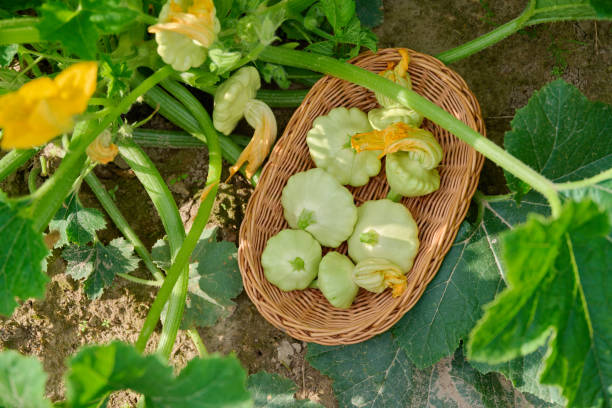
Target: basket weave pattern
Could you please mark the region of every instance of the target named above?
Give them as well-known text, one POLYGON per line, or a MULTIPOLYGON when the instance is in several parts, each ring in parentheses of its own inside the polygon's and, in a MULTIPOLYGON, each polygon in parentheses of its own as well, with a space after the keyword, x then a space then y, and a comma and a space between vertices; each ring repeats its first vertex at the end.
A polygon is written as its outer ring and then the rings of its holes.
MULTIPOLYGON (((387 330, 414 306, 437 271, 445 255, 452 245, 460 224, 464 218, 477 185, 484 158, 469 146, 438 126, 425 119, 423 127, 432 132, 444 150, 444 157, 438 169, 441 179, 439 190, 426 196, 414 198, 404 198, 402 202, 411 212, 419 228, 420 247, 413 267, 408 274, 408 288, 400 298, 392 298, 390 289, 378 294, 361 289, 350 309, 339 309, 330 305, 319 290, 283 292, 266 280, 261 264, 261 255, 269 238, 289 226, 282 215, 281 192, 291 175, 314 167, 305 140, 315 118, 326 114, 335 107, 356 107, 366 112, 379 106, 373 93, 363 87, 326 75, 315 84, 293 116, 275 147, 263 171, 258 185, 249 201, 240 233, 239 264, 246 292, 261 314, 272 324, 296 339, 327 345, 348 344, 361 342, 387 330)), ((411 58, 408 71, 415 91, 438 105, 480 133, 486 134, 478 102, 461 77, 435 58, 409 50, 411 58)), ((367 200, 384 198, 389 193, 383 164, 381 173, 364 186, 357 188, 349 187, 354 196, 357 207, 367 200)), ((368 52, 353 59, 351 63, 374 72, 379 72, 387 68, 387 62, 398 62, 400 57, 396 49, 384 49, 375 54, 368 52)), ((348 253, 345 242, 337 250, 344 254, 348 253)))

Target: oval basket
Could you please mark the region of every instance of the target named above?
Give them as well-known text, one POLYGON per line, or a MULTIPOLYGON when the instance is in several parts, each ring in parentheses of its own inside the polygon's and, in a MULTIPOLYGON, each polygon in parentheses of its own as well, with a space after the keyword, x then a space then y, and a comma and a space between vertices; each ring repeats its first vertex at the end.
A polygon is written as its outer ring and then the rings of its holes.
MULTIPOLYGON (((392 298, 390 289, 378 294, 361 289, 350 309, 336 309, 325 299, 319 290, 310 289, 302 291, 283 292, 265 279, 260 260, 268 238, 289 226, 284 218, 280 199, 282 190, 291 175, 314 167, 305 140, 315 118, 326 114, 334 107, 357 107, 366 112, 378 106, 373 93, 362 87, 327 75, 315 84, 292 117, 263 170, 259 183, 249 201, 240 231, 239 264, 246 292, 261 314, 272 324, 296 339, 327 345, 349 344, 361 342, 387 330, 414 306, 437 271, 446 253, 450 249, 477 185, 484 158, 473 149, 448 132, 426 120, 423 127, 432 132, 444 150, 444 157, 439 168, 441 182, 439 190, 429 195, 416 198, 405 198, 402 202, 411 212, 419 227, 420 248, 412 268, 408 274, 408 289, 399 298, 392 298)), ((415 91, 438 105, 480 133, 486 134, 478 102, 460 76, 433 57, 409 50, 410 56, 409 72, 415 91)), ((384 49, 375 54, 365 52, 349 62, 374 72, 379 72, 387 68, 387 63, 399 61, 400 57, 396 49, 384 49)), ((358 206, 368 200, 385 198, 389 188, 385 177, 383 164, 381 173, 366 185, 358 188, 349 187, 358 206)), ((347 246, 344 242, 337 251, 347 254, 347 246)))

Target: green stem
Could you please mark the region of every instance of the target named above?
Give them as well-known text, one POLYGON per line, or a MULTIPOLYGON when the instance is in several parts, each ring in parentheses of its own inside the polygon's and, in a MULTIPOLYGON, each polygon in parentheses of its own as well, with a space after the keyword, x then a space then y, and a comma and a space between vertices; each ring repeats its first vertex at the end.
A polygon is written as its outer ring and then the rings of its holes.
POLYGON ((32 26, 27 26, 17 26, 4 28, 0 27, 0 45, 20 44, 27 43, 35 43, 40 42, 40 35, 38 29, 32 26))
MULTIPOLYGON (((309 90, 308 89, 298 90, 278 90, 260 89, 256 95, 256 99, 263 101, 269 106, 273 108, 294 108, 299 106, 302 102, 309 90)), ((197 87, 201 90, 214 96, 217 87, 211 86, 209 87, 197 87)))
POLYGON ((568 182, 560 183, 555 183, 556 189, 560 191, 565 190, 569 190, 583 188, 592 186, 603 181, 612 179, 612 168, 599 174, 589 178, 577 181, 568 182))
POLYGON ((392 201, 397 202, 401 201, 401 200, 403 196, 400 194, 390 189, 388 193, 386 198, 392 201))
POLYGON ((28 149, 26 150, 12 150, 0 159, 0 181, 4 180, 7 177, 14 172, 36 154, 37 149, 28 149))
MULTIPOLYGON (((119 150, 121 155, 131 167, 149 195, 160 217, 168 238, 168 242, 170 247, 171 259, 175 260, 185 236, 183 224, 176 204, 165 182, 152 162, 143 150, 130 139, 119 142, 119 150)), ((187 291, 188 277, 188 264, 181 269, 179 282, 171 291, 166 314, 158 349, 163 357, 168 359, 182 318, 185 300, 182 294, 187 291)))
POLYGON ((41 172, 41 168, 39 167, 34 167, 30 172, 28 175, 28 187, 30 194, 34 194, 37 188, 36 181, 36 180, 38 176, 41 172))
POLYGON ((159 280, 149 280, 136 277, 133 276, 125 273, 117 273, 116 275, 126 280, 136 283, 148 286, 159 287, 162 285, 163 281, 159 280))
POLYGON ((140 239, 131 227, 99 179, 91 171, 84 179, 89 186, 96 197, 111 219, 124 236, 134 247, 135 252, 138 254, 147 268, 157 280, 163 280, 164 276, 154 263, 150 254, 140 239))
MULTIPOLYGON (((207 138, 209 153, 209 167, 207 179, 207 186, 210 190, 201 203, 191 229, 168 271, 167 276, 150 309, 136 344, 137 350, 143 351, 153 331, 160 316, 164 305, 169 297, 176 282, 181 276, 184 269, 188 266, 191 255, 208 221, 216 194, 222 168, 221 150, 218 141, 216 132, 208 115, 199 102, 191 100, 194 96, 189 97, 180 90, 174 95, 182 99, 187 98, 184 102, 189 102, 189 109, 200 125, 207 138)), ((169 85, 171 89, 175 90, 174 83, 169 85)))
POLYGON ((196 329, 189 329, 188 332, 189 335, 197 349, 199 354, 200 358, 205 358, 209 355, 207 349, 200 336, 196 329))
POLYGON ((74 135, 66 154, 55 174, 40 187, 33 196, 34 200, 30 208, 30 213, 34 221, 34 228, 39 231, 43 231, 59 208, 64 199, 71 190, 74 182, 79 176, 82 167, 86 159, 85 151, 88 145, 117 118, 128 109, 137 99, 151 88, 171 74, 172 70, 169 66, 165 66, 142 82, 103 118, 101 122, 91 130, 81 135, 74 135))
POLYGON ((551 206, 553 217, 559 216, 561 210, 561 202, 553 183, 518 159, 513 156, 441 108, 412 90, 402 87, 387 79, 366 70, 347 63, 340 62, 332 58, 301 51, 290 50, 278 47, 268 46, 260 55, 261 60, 273 63, 294 66, 314 70, 352 82, 380 93, 399 102, 403 105, 411 108, 456 136, 501 167, 527 183, 546 197, 551 206))
POLYGON ((170 148, 178 149, 179 148, 201 148, 206 146, 206 144, 187 133, 178 131, 171 131, 152 129, 134 129, 132 136, 132 139, 138 144, 145 147, 170 148))

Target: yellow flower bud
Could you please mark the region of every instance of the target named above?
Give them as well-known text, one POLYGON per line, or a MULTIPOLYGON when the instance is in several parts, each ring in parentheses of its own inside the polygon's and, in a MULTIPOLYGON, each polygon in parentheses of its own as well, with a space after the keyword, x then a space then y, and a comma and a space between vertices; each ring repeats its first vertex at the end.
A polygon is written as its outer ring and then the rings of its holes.
POLYGON ((87 147, 86 152, 90 159, 95 162, 102 164, 106 164, 114 160, 114 159, 118 153, 118 147, 111 142, 111 134, 109 130, 105 130, 87 147))

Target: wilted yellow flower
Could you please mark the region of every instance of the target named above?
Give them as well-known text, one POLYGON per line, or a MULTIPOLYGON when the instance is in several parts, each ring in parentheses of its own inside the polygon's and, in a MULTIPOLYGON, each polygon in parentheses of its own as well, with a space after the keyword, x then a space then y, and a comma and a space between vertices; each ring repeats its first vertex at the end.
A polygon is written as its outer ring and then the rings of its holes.
POLYGON ((106 164, 114 160, 114 159, 118 153, 118 147, 111 142, 111 135, 110 131, 106 130, 96 137, 96 139, 87 147, 86 152, 90 159, 101 164, 106 164))
POLYGON ((245 113, 245 118, 250 125, 256 129, 250 142, 240 155, 236 163, 230 169, 230 178, 239 170, 244 163, 248 162, 245 171, 246 175, 249 180, 261 165, 269 153, 277 135, 277 125, 275 117, 270 107, 261 101, 253 99, 247 103, 245 113))
POLYGON ((184 71, 192 67, 197 67, 205 61, 207 50, 214 42, 220 29, 220 24, 216 16, 216 11, 212 0, 170 0, 163 7, 159 16, 159 23, 148 28, 149 33, 156 33, 155 37, 158 44, 158 53, 166 63, 171 64, 175 70, 184 71))
POLYGON ((392 288, 392 297, 398 297, 402 295, 407 288, 407 278, 397 265, 386 259, 380 258, 368 258, 358 263, 353 272, 353 281, 359 286, 369 291, 376 293, 380 293, 387 288, 392 288))
POLYGON ((0 145, 4 149, 19 148, 23 149, 41 145, 59 135, 70 131, 74 124, 73 116, 85 111, 89 99, 93 94, 96 88, 97 72, 97 62, 82 62, 71 66, 52 79, 45 77, 35 79, 25 84, 17 91, 0 96, 0 125, 3 129, 3 134, 0 145))
POLYGON ((370 132, 353 135, 351 139, 351 146, 358 152, 366 150, 383 150, 379 158, 387 154, 400 151, 411 152, 415 159, 419 159, 425 168, 431 169, 437 166, 442 158, 443 152, 439 144, 429 131, 411 126, 401 122, 397 122, 380 131, 376 130, 370 132))
MULTIPOLYGON (((412 88, 412 85, 410 77, 407 72, 410 59, 407 49, 398 49, 401 59, 397 65, 393 63, 388 63, 387 69, 378 74, 408 89, 412 88)), ((394 100, 375 91, 375 95, 379 103, 383 107, 399 106, 400 104, 394 100)))

